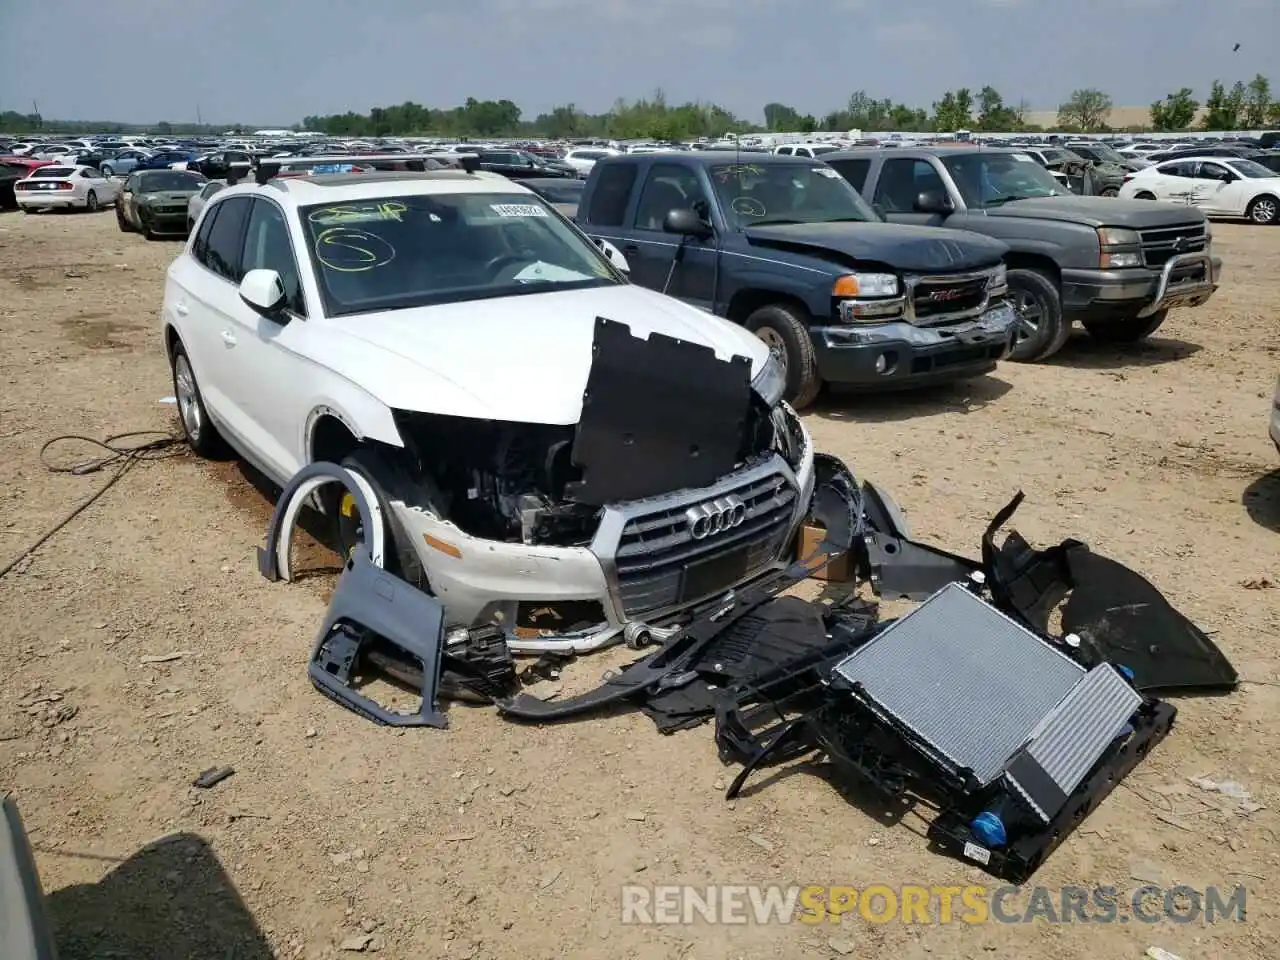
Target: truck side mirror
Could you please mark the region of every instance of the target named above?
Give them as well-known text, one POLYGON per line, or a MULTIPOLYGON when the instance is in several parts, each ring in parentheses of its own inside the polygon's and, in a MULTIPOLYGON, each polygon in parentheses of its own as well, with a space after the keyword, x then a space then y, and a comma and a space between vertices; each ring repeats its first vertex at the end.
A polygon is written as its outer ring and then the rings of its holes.
POLYGON ((663 227, 664 232, 700 238, 705 238, 711 235, 712 231, 709 225, 703 221, 695 211, 689 208, 675 208, 668 211, 664 219, 663 227))
POLYGON ((914 206, 916 212, 934 214, 943 214, 950 213, 953 209, 953 205, 949 198, 941 192, 936 190, 927 190, 919 193, 916 198, 914 206))

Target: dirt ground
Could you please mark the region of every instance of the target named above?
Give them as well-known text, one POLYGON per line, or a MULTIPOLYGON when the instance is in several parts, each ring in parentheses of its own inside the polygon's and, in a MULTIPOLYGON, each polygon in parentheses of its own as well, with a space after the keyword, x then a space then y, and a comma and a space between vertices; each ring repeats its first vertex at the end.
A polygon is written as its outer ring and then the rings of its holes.
MULTIPOLYGON (((1036 545, 1075 536, 1142 571, 1217 639, 1247 682, 1229 697, 1180 700, 1176 730, 1037 873, 1037 884, 1247 886, 1246 923, 872 924, 854 915, 838 925, 623 925, 619 887, 632 884, 998 884, 971 867, 930 854, 911 819, 886 826, 813 775, 782 776, 730 805, 720 797, 725 779, 708 727, 664 738, 639 713, 542 729, 507 724, 486 708, 452 707, 450 731, 390 732, 339 708, 313 691, 303 668, 333 575, 270 585, 255 570, 270 505, 235 469, 182 456, 140 466, 0 583, 7 667, 0 681, 0 786, 14 791, 31 833, 64 959, 342 957, 342 942, 391 958, 1013 957, 1019 960, 1140 958, 1154 944, 1186 960, 1279 956, 1280 671, 1272 648, 1280 631, 1280 461, 1265 432, 1269 398, 1280 363, 1280 229, 1216 225, 1225 286, 1207 308, 1175 313, 1152 343, 1120 352, 1078 337, 1046 366, 1002 365, 992 377, 919 395, 831 401, 806 419, 817 443, 896 495, 919 536, 972 555, 986 520, 1020 488, 1029 494, 1015 525, 1036 545), (1197 775, 1242 783, 1259 811, 1190 785, 1197 775), (209 791, 191 789, 197 773, 227 764, 236 774, 209 791)), ((155 326, 165 267, 179 246, 120 234, 110 215, 0 215, 0 504, 0 563, 6 562, 107 478, 49 473, 38 454, 50 437, 173 429, 169 376, 155 326)), ((590 680, 604 665, 588 657, 570 669, 590 680)))

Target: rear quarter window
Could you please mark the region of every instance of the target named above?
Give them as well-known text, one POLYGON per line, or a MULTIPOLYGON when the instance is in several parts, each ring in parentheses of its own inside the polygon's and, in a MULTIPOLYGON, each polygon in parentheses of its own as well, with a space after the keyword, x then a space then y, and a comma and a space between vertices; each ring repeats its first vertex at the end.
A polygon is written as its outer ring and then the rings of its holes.
POLYGON ((635 163, 598 164, 595 174, 597 178, 586 219, 587 223, 602 226, 623 226, 629 201, 639 170, 635 163))
POLYGON ((862 158, 858 159, 843 159, 827 160, 828 165, 835 169, 853 188, 861 193, 865 185, 870 165, 870 159, 862 158))

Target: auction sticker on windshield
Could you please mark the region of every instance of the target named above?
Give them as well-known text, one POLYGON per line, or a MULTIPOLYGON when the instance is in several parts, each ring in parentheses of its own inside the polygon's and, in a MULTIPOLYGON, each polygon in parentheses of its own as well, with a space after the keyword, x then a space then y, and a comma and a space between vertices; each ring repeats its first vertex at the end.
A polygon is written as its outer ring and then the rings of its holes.
POLYGON ((536 204, 491 204, 490 208, 500 217, 513 217, 517 218, 528 217, 549 217, 546 208, 536 204))

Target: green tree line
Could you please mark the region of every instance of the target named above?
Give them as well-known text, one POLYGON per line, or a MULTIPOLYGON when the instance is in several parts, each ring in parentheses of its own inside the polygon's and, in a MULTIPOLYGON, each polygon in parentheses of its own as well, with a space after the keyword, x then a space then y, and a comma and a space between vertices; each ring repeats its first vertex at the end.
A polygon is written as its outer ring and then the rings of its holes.
MULTIPOLYGON (((1010 103, 993 86, 947 90, 927 109, 877 98, 862 90, 855 91, 842 106, 819 116, 776 101, 763 106, 763 126, 710 102, 670 103, 661 90, 646 98, 616 101, 609 110, 594 115, 569 102, 529 119, 514 101, 467 99, 463 105, 441 109, 412 102, 372 108, 367 114, 350 111, 341 114, 309 116, 293 127, 343 137, 382 137, 400 135, 431 135, 467 138, 508 136, 674 140, 722 136, 727 133, 849 131, 953 132, 963 129, 994 132, 1122 132, 1250 129, 1280 126, 1280 101, 1274 100, 1268 77, 1260 76, 1228 85, 1215 79, 1202 104, 1191 88, 1181 88, 1149 106, 1149 124, 1119 129, 1110 126, 1113 99, 1101 89, 1078 88, 1059 106, 1056 124, 1047 128, 1030 124, 1026 102, 1010 103)), ((13 134, 66 133, 70 134, 152 132, 176 135, 216 134, 231 129, 253 129, 239 124, 200 125, 166 121, 147 126, 98 121, 46 121, 37 114, 0 112, 0 132, 13 134)))

